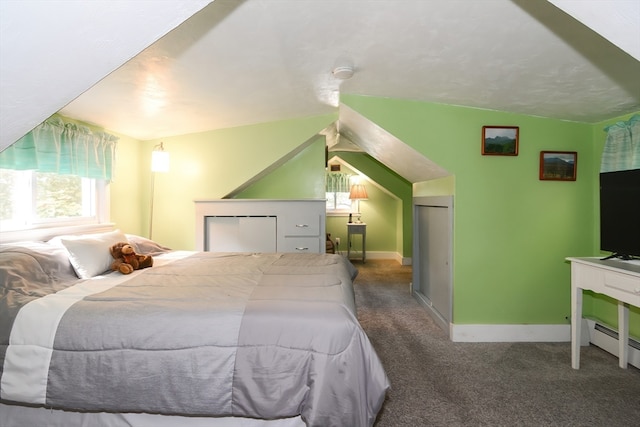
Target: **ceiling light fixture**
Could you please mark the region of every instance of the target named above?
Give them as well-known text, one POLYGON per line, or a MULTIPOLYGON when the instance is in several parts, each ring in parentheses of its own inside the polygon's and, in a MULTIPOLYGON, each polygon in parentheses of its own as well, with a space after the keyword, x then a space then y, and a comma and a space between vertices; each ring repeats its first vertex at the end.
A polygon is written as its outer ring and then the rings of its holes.
POLYGON ((348 79, 352 77, 354 73, 353 67, 349 66, 339 66, 335 68, 334 68, 332 72, 335 78, 342 80, 344 80, 348 79))

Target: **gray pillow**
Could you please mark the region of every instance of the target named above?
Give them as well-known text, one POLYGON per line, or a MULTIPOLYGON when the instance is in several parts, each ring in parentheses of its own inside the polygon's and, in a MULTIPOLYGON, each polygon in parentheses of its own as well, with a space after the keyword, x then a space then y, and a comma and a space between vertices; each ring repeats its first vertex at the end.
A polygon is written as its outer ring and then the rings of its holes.
POLYGON ((172 251, 172 249, 163 246, 154 241, 148 239, 137 235, 126 234, 127 239, 129 243, 134 249, 137 254, 144 255, 149 255, 153 256, 172 251))
POLYGON ((39 291, 40 287, 48 287, 57 288, 54 292, 67 286, 69 282, 74 282, 78 280, 70 261, 67 252, 64 247, 58 247, 42 242, 21 242, 16 243, 0 245, 0 295, 8 289, 20 290, 26 295, 46 295, 47 291, 43 294, 39 291))
POLYGON ((28 242, 22 243, 0 245, 0 362, 4 359, 3 351, 6 350, 13 321, 21 307, 34 300, 64 289, 78 282, 78 279, 70 262, 65 248, 52 246, 43 242, 28 242))

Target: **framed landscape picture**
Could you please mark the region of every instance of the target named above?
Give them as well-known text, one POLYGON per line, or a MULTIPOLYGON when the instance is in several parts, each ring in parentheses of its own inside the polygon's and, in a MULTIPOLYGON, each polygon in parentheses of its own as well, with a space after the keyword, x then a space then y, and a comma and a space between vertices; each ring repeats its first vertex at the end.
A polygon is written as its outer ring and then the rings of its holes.
POLYGON ((509 126, 483 126, 482 131, 482 155, 514 156, 518 156, 519 138, 519 127, 509 126))
POLYGON ((541 151, 540 156, 539 179, 544 180, 575 181, 577 174, 577 152, 569 151, 541 151))

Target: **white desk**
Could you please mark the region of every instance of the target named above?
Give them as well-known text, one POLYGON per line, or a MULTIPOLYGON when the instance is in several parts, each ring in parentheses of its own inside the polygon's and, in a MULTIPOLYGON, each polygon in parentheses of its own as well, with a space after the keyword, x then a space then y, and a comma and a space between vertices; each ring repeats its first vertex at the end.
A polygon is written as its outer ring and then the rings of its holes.
POLYGON ((618 300, 619 365, 622 368, 627 368, 628 358, 628 342, 629 330, 628 325, 629 313, 627 304, 640 306, 640 265, 637 261, 605 260, 598 258, 575 258, 571 257, 566 259, 571 262, 571 325, 572 365, 573 369, 579 369, 580 357, 580 340, 581 334, 583 290, 588 290, 606 295, 618 300))
POLYGON ((366 223, 347 223, 348 232, 347 234, 348 238, 347 245, 347 258, 351 260, 352 235, 358 234, 362 235, 362 262, 364 263, 366 259, 366 223))

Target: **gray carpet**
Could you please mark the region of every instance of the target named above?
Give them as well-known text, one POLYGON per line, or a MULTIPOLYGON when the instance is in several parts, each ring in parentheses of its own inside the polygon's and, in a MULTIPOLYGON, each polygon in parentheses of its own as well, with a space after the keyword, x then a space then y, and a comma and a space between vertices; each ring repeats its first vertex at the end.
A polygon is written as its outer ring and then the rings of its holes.
POLYGON ((428 426, 640 426, 640 370, 630 366, 627 370, 619 369, 617 358, 595 346, 581 348, 581 370, 571 369, 570 343, 452 343, 410 294, 411 267, 403 267, 393 261, 370 260, 365 264, 354 262, 359 271, 355 284, 356 300, 360 322, 370 338, 387 371, 392 386, 374 427, 428 426))

